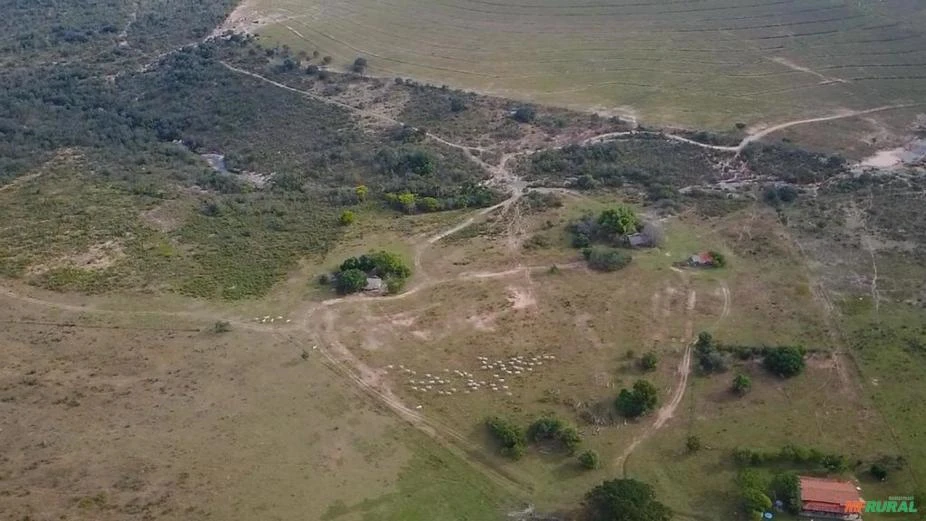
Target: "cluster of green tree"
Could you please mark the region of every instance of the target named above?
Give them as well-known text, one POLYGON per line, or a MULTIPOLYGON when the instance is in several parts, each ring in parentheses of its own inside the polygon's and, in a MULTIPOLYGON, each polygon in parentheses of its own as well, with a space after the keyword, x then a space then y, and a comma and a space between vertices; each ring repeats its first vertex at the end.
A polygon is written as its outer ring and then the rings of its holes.
POLYGON ((403 287, 405 281, 411 274, 411 270, 397 254, 384 251, 380 251, 346 259, 340 266, 335 276, 335 285, 338 291, 343 294, 353 293, 361 290, 366 286, 368 277, 379 277, 384 281, 389 292, 396 293, 403 287))
POLYGON ((773 500, 781 501, 787 511, 794 515, 798 514, 801 506, 798 476, 792 472, 784 472, 775 474, 771 479, 767 479, 754 469, 741 469, 738 473, 736 481, 743 507, 755 521, 761 521, 764 513, 772 511, 773 500))
POLYGON ((737 464, 745 466, 759 466, 784 463, 800 465, 810 469, 814 469, 836 473, 845 472, 849 467, 849 461, 844 455, 836 453, 826 453, 814 448, 807 448, 788 444, 777 450, 767 450, 743 448, 738 448, 733 451, 733 458, 737 464))
POLYGON ((486 420, 486 425, 490 433, 493 437, 500 445, 502 454, 513 459, 519 459, 524 455, 527 445, 527 438, 522 428, 510 421, 499 417, 491 417, 486 420))
POLYGON ((763 366, 773 374, 782 378, 789 378, 799 375, 805 367, 805 358, 806 350, 800 346, 778 346, 772 347, 766 346, 758 347, 754 346, 726 345, 716 341, 708 332, 701 332, 694 346, 694 352, 700 371, 704 374, 725 372, 730 366, 729 354, 736 354, 740 359, 747 360, 756 356, 763 356, 763 366))
POLYGON ((750 168, 758 175, 765 178, 775 179, 794 184, 802 184, 817 183, 846 172, 846 163, 845 158, 810 152, 791 145, 781 144, 774 144, 750 143, 741 154, 750 168))
POLYGON ((671 141, 657 135, 637 135, 626 139, 605 143, 582 146, 575 145, 556 150, 550 150, 531 155, 529 159, 522 163, 522 174, 529 180, 550 183, 563 183, 568 181, 571 187, 581 189, 591 189, 600 185, 613 187, 624 186, 640 187, 651 201, 677 198, 679 188, 710 182, 717 177, 714 158, 711 152, 700 147, 671 141))
MULTIPOLYGON (((513 422, 499 417, 491 417, 486 420, 486 425, 493 438, 499 443, 502 454, 513 459, 520 459, 526 451, 529 443, 540 444, 546 446, 555 445, 569 454, 574 454, 581 443, 581 436, 575 427, 552 415, 546 415, 532 422, 525 432, 522 428, 513 422)), ((598 464, 598 455, 593 451, 586 451, 579 456, 579 464, 587 468, 596 468, 598 464)))
POLYGON ((629 418, 636 418, 647 414, 653 411, 658 403, 658 391, 653 384, 645 380, 638 380, 633 385, 631 389, 622 389, 617 398, 615 404, 619 413, 623 416, 629 418))
POLYGON ((616 479, 606 481, 597 486, 586 494, 585 505, 589 519, 593 521, 668 521, 673 517, 671 510, 656 499, 654 491, 650 485, 633 479, 616 479))
POLYGON ((603 211, 599 215, 585 214, 568 227, 572 235, 572 245, 577 248, 585 248, 597 242, 613 245, 622 245, 625 236, 638 232, 642 227, 642 222, 631 207, 624 205, 620 205, 603 211))
POLYGON ((581 438, 577 430, 574 426, 569 425, 564 421, 554 416, 545 416, 534 421, 527 429, 527 436, 529 440, 535 443, 548 443, 553 442, 558 444, 566 451, 571 454, 575 452, 581 442, 581 438))
POLYGON ((386 192, 383 196, 385 202, 392 208, 407 214, 420 213, 425 213, 466 208, 479 208, 489 206, 496 203, 502 198, 502 194, 490 188, 473 183, 466 183, 453 190, 434 190, 430 192, 420 193, 405 191, 399 193, 393 192, 386 192), (436 194, 444 194, 439 196, 425 195, 429 193, 436 194))

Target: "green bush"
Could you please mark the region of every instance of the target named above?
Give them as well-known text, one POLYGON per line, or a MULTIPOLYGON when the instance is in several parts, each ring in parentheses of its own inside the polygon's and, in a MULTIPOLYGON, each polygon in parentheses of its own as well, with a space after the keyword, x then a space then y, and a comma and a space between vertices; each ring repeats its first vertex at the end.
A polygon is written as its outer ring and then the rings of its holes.
POLYGON ((356 219, 355 214, 349 210, 345 210, 340 214, 339 218, 339 222, 342 226, 346 226, 354 223, 356 219))
POLYGON ((515 424, 499 417, 491 417, 486 420, 486 425, 494 439, 501 445, 501 453, 513 459, 519 459, 524 453, 526 445, 526 438, 524 432, 515 424))
POLYGON ((360 291, 366 286, 367 274, 362 270, 351 268, 352 269, 341 270, 337 275, 336 288, 339 293, 344 294, 354 293, 360 291))
POLYGON ((640 361, 640 368, 645 371, 651 371, 655 370, 658 364, 658 355, 654 352, 650 351, 643 355, 640 361))
POLYGON ((590 521, 669 521, 672 517, 671 510, 655 499, 655 494, 651 486, 633 479, 618 479, 604 482, 590 491, 586 496, 586 505, 590 521))
POLYGON ((772 373, 782 378, 789 378, 799 375, 803 370, 805 366, 804 356, 805 352, 803 348, 798 346, 781 346, 776 348, 770 349, 766 352, 764 360, 764 366, 772 373))
POLYGON ((216 333, 223 333, 231 331, 231 326, 229 322, 225 321, 218 321, 214 324, 213 331, 216 333))
POLYGON ((686 448, 688 452, 692 453, 700 451, 702 447, 701 441, 699 437, 692 435, 687 437, 686 444, 686 448))
POLYGON ((638 380, 630 390, 626 389, 621 390, 616 401, 616 406, 620 415, 630 418, 635 418, 646 414, 654 410, 658 402, 658 391, 653 384, 645 380, 638 380))
POLYGON ((583 255, 588 263, 589 267, 596 270, 608 272, 615 271, 624 268, 632 261, 632 256, 615 248, 600 246, 592 246, 583 249, 583 255))
POLYGON ((747 376, 743 374, 737 374, 734 378, 732 384, 732 391, 739 396, 743 396, 748 393, 751 389, 752 385, 751 379, 747 376))
POLYGON ((596 469, 600 467, 600 455, 595 451, 590 449, 583 452, 579 455, 578 460, 580 464, 583 468, 591 470, 596 469))

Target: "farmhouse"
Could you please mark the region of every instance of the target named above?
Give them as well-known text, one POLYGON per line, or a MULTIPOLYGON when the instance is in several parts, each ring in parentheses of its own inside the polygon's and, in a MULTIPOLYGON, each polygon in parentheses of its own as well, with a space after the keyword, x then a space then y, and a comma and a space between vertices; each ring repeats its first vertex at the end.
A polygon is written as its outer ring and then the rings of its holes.
POLYGON ((801 476, 800 478, 801 516, 816 518, 847 520, 861 520, 860 507, 864 502, 855 485, 850 482, 801 476))

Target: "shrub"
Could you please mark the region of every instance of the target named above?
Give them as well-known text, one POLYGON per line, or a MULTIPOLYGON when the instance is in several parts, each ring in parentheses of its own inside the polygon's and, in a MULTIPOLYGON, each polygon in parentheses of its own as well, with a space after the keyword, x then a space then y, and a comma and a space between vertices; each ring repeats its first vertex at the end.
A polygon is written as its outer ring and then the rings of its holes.
POLYGON ((354 293, 360 291, 365 287, 367 279, 367 274, 363 271, 352 267, 351 269, 341 270, 337 275, 336 287, 339 293, 344 294, 354 293))
POLYGON ((883 466, 876 463, 871 465, 869 472, 872 476, 879 481, 885 481, 888 475, 888 470, 883 466))
POLYGON ((752 384, 751 379, 747 376, 743 374, 737 374, 734 378, 732 384, 732 390, 736 395, 742 396, 746 394, 751 390, 752 384))
POLYGON ((782 378, 789 378, 799 375, 803 370, 805 366, 804 356, 805 352, 803 348, 798 346, 781 346, 767 350, 764 359, 764 366, 772 373, 782 378))
POLYGON ((332 63, 333 59, 331 56, 327 56, 327 55, 322 58, 322 61, 324 65, 328 65, 332 63))
POLYGON ((351 70, 356 73, 361 74, 365 71, 368 65, 367 59, 362 57, 357 57, 354 61, 352 65, 351 70))
POLYGON ((616 401, 616 407, 621 415, 630 418, 635 418, 646 414, 654 410, 658 402, 658 391, 651 383, 645 380, 639 380, 633 384, 632 390, 624 389, 621 390, 616 401))
POLYGON ((694 349, 699 368, 703 374, 708 374, 726 371, 728 363, 725 355, 719 351, 718 344, 708 332, 700 333, 694 349))
POLYGON ((774 498, 783 502, 788 512, 795 515, 799 513, 801 507, 799 478, 795 472, 785 472, 776 475, 773 479, 769 487, 771 494, 774 498))
POLYGON ((698 452, 702 448, 702 444, 700 438, 696 436, 692 435, 687 437, 686 444, 686 449, 691 453, 698 452))
POLYGON ((595 451, 590 449, 583 452, 579 455, 578 460, 580 464, 583 468, 591 470, 596 469, 600 467, 600 455, 595 451))
POLYGON ((658 362, 658 357, 656 353, 651 351, 644 354, 640 361, 640 366, 642 370, 647 371, 652 371, 656 369, 658 362))
POLYGON ((604 211, 599 215, 597 223, 602 233, 608 235, 612 240, 616 237, 636 233, 641 226, 641 221, 630 206, 620 205, 616 207, 604 211))
POLYGON ((519 459, 524 453, 526 443, 526 439, 522 430, 515 424, 499 417, 490 417, 485 421, 490 433, 501 446, 501 453, 513 459, 519 459))
POLYGON ((536 115, 536 111, 531 107, 524 106, 526 107, 520 107, 516 109, 512 115, 513 119, 521 123, 530 123, 535 119, 536 115))
POLYGON ((721 253, 716 251, 709 251, 708 254, 711 258, 713 262, 713 266, 718 268, 722 268, 727 266, 727 260, 725 256, 721 253))
POLYGON ((359 185, 355 187, 354 191, 358 201, 362 202, 365 201, 367 196, 369 192, 369 188, 364 185, 359 185))
POLYGON ((218 321, 214 324, 213 331, 216 333, 223 333, 231 331, 231 326, 229 322, 225 321, 218 321))
POLYGON ((339 222, 342 226, 346 226, 354 223, 356 219, 355 214, 349 210, 345 210, 340 214, 339 218, 339 222))
POLYGON ((581 437, 576 429, 557 418, 553 416, 545 416, 534 421, 529 427, 527 433, 527 438, 533 442, 552 441, 558 441, 570 453, 574 452, 581 442, 581 437))
POLYGON ((586 248, 582 252, 590 268, 601 271, 609 272, 618 270, 624 268, 631 262, 632 258, 629 254, 623 252, 615 248, 599 246, 591 246, 586 248))

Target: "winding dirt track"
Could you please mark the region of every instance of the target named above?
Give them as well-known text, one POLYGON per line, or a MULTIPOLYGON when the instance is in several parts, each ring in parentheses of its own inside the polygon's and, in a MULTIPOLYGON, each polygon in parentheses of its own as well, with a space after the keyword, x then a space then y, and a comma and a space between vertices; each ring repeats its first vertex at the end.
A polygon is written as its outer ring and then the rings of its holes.
MULTIPOLYGON (((465 273, 449 279, 430 280, 425 277, 422 283, 401 294, 378 297, 344 297, 313 304, 298 312, 302 317, 296 325, 272 326, 234 320, 229 322, 242 329, 281 335, 298 333, 322 340, 317 347, 333 369, 344 376, 373 399, 446 447, 464 455, 464 459, 495 481, 510 489, 526 494, 532 491, 525 481, 482 459, 462 434, 406 406, 338 339, 330 323, 334 318, 332 306, 405 298, 427 288, 446 282, 511 276, 548 268, 548 266, 529 266, 496 272, 465 273), (313 327, 313 319, 321 310, 323 326, 320 331, 313 327)), ((463 151, 468 158, 490 172, 494 183, 511 191, 509 198, 494 206, 482 209, 455 225, 421 241, 415 249, 415 264, 420 268, 422 254, 428 247, 474 223, 479 218, 498 209, 506 211, 520 198, 526 185, 507 166, 516 157, 540 151, 524 151, 506 154, 496 165, 489 164, 475 154, 482 149, 452 142, 428 131, 425 136, 434 141, 463 151)), ((685 342, 687 346, 678 369, 678 377, 672 397, 658 413, 653 424, 625 450, 618 462, 625 468, 627 459, 636 447, 671 418, 684 396, 690 371, 692 314, 697 299, 694 290, 689 289, 686 310, 685 342)), ((144 310, 138 311, 111 310, 28 296, 0 286, 0 293, 7 297, 30 303, 69 311, 129 316, 153 315, 200 320, 227 320, 219 314, 201 310, 179 311, 144 310)), ((734 148, 700 143, 681 136, 660 134, 666 138, 713 150, 738 153, 750 143, 777 131, 797 125, 846 118, 901 107, 887 106, 783 123, 752 133, 734 148)), ((392 124, 403 125, 401 121, 306 91, 297 89, 255 73, 221 62, 229 70, 324 103, 340 107, 360 116, 372 118, 392 124)), ((589 144, 639 134, 659 134, 650 132, 631 131, 605 134, 588 139, 576 144, 589 144)), ((729 290, 724 286, 724 318, 729 311, 729 290)), ((559 268, 579 268, 580 263, 561 266, 559 268)), ((8 184, 0 189, 5 191, 14 187, 8 184)), ((517 233, 517 226, 513 226, 510 233, 517 233)), ((289 337, 295 343, 300 344, 299 339, 289 337)))

